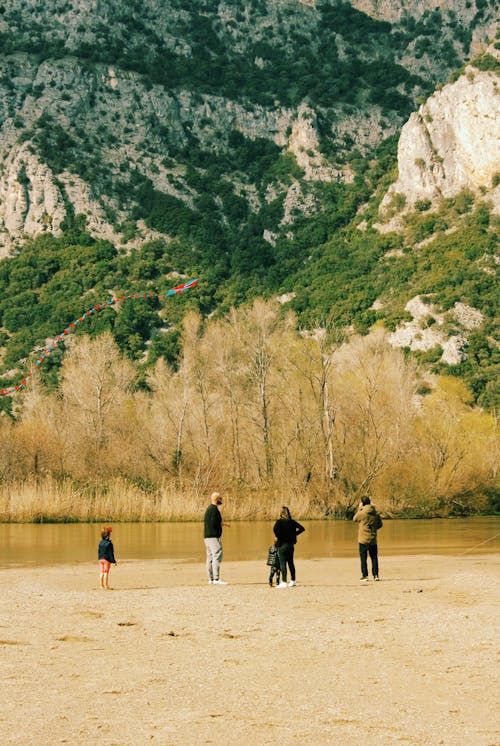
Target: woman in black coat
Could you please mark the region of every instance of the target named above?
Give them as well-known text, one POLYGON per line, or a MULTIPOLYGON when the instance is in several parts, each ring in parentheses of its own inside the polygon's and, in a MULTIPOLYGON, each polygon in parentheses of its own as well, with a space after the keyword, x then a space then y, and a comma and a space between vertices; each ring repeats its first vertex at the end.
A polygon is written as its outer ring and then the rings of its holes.
POLYGON ((287 506, 283 506, 280 513, 280 518, 275 522, 273 530, 277 540, 278 554, 280 562, 281 577, 281 581, 276 588, 287 588, 287 566, 289 567, 291 580, 288 586, 293 587, 296 585, 296 575, 294 561, 294 548, 298 535, 305 531, 305 528, 293 519, 287 506))

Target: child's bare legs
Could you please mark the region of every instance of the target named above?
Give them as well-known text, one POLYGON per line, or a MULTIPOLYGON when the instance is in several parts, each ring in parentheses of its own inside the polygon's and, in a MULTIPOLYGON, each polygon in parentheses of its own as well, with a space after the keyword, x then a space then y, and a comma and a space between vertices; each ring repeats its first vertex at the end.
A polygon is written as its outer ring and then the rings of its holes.
POLYGON ((109 590, 108 579, 109 573, 107 572, 101 572, 100 575, 100 581, 101 589, 105 590, 109 590))
POLYGON ((107 560, 101 559, 99 560, 100 568, 100 585, 101 589, 105 590, 109 590, 108 580, 111 563, 107 560))

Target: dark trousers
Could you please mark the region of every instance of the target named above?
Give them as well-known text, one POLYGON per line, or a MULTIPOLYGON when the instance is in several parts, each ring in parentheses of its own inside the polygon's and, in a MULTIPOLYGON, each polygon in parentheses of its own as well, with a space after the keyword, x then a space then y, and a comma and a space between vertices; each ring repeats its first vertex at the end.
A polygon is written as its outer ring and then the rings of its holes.
POLYGON ((294 545, 292 544, 284 543, 278 547, 278 554, 280 563, 281 577, 281 582, 287 582, 287 564, 289 566, 291 581, 296 579, 294 560, 294 545))
POLYGON ((361 569, 362 577, 368 577, 368 572, 367 557, 369 554, 371 561, 373 578, 374 577, 378 576, 379 572, 378 563, 378 550, 377 543, 367 544, 363 544, 359 543, 359 552, 361 564, 361 569))
POLYGON ((280 581, 280 567, 278 566, 272 566, 270 570, 269 581, 269 585, 273 585, 274 578, 276 575, 276 583, 278 584, 280 581))

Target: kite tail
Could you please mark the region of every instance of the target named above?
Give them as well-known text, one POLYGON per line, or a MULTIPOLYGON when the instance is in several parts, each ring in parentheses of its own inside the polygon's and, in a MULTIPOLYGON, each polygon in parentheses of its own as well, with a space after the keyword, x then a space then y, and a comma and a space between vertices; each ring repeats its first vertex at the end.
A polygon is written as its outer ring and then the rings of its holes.
MULTIPOLYGON (((10 396, 23 389, 31 378, 36 375, 40 366, 45 359, 56 349, 60 342, 73 332, 77 325, 84 321, 90 316, 118 303, 130 299, 145 299, 162 296, 162 294, 151 292, 126 295, 117 297, 96 305, 81 315, 72 322, 45 347, 42 353, 34 364, 34 368, 22 379, 19 384, 5 388, 0 388, 0 396, 10 396)), ((167 296, 172 296, 190 289, 194 287, 198 284, 198 279, 192 279, 169 290, 164 294, 167 296)))

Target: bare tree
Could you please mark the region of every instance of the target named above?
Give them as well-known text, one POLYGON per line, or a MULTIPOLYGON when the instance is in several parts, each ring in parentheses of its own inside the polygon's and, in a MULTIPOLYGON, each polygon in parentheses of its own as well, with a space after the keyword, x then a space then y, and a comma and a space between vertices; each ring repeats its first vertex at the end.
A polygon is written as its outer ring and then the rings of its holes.
POLYGON ((383 471, 395 464, 410 447, 410 434, 416 411, 413 399, 416 387, 416 377, 412 366, 407 366, 401 351, 392 349, 388 344, 382 330, 365 337, 355 339, 338 350, 335 356, 334 377, 338 403, 335 433, 341 475, 346 491, 348 509, 352 508, 362 492, 370 490, 383 471))
POLYGON ((244 390, 245 386, 243 366, 244 352, 239 342, 239 337, 237 329, 237 316, 234 308, 223 321, 214 321, 207 328, 204 341, 205 347, 211 354, 211 387, 214 392, 220 392, 218 412, 218 419, 220 427, 220 437, 229 440, 230 456, 228 466, 230 472, 237 481, 241 483, 245 480, 247 471, 245 467, 242 451, 242 413, 244 406, 244 390))
POLYGON ((83 472, 90 470, 91 475, 100 477, 106 472, 107 448, 113 436, 115 422, 125 398, 129 397, 130 388, 135 376, 135 370, 131 362, 121 356, 110 334, 106 333, 95 339, 86 336, 77 340, 67 353, 63 363, 61 389, 65 411, 71 426, 70 436, 73 449, 73 460, 82 462, 83 472))
POLYGON ((168 474, 175 479, 178 487, 182 489, 183 483, 183 472, 185 456, 185 423, 189 397, 186 379, 179 374, 172 371, 167 365, 164 360, 160 359, 148 377, 148 383, 154 395, 144 404, 147 408, 147 415, 144 419, 145 425, 147 448, 147 454, 162 475, 168 474))
POLYGON ((426 397, 418 422, 419 458, 423 472, 431 471, 429 489, 435 505, 441 508, 464 510, 468 509, 468 495, 481 491, 494 482, 497 465, 495 455, 498 451, 498 437, 495 431, 495 418, 479 410, 471 410, 469 406, 470 395, 464 384, 456 378, 442 377, 433 393, 426 397))
POLYGON ((210 463, 212 455, 211 448, 211 432, 210 411, 213 402, 209 385, 209 360, 206 347, 203 343, 203 330, 201 318, 196 312, 189 312, 183 321, 183 356, 180 368, 180 374, 186 377, 192 391, 191 406, 192 410, 198 404, 200 415, 200 424, 207 463, 210 463))
POLYGON ((327 485, 332 485, 337 475, 337 468, 335 460, 334 447, 335 406, 332 394, 333 382, 331 373, 334 362, 334 355, 343 340, 343 334, 329 323, 315 329, 309 336, 315 347, 317 364, 309 377, 310 386, 318 409, 324 453, 324 478, 327 485))
POLYGON ((276 304, 259 300, 255 301, 250 309, 242 312, 239 317, 240 321, 239 326, 241 337, 240 342, 246 351, 245 355, 248 379, 254 392, 256 407, 255 413, 251 415, 253 423, 257 426, 260 433, 264 460, 264 476, 270 479, 273 469, 272 422, 271 414, 272 402, 275 396, 270 385, 270 375, 275 355, 280 319, 279 309, 276 304))

